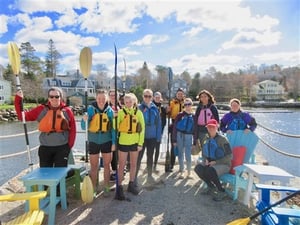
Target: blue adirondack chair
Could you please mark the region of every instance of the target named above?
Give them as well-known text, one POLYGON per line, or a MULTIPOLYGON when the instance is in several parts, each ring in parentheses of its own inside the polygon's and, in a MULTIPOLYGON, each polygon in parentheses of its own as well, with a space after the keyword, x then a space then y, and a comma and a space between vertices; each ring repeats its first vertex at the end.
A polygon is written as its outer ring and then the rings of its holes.
MULTIPOLYGON (((243 155, 244 159, 240 162, 245 163, 255 163, 254 151, 259 139, 257 135, 255 133, 251 132, 246 133, 245 134, 243 130, 236 130, 229 134, 226 134, 226 138, 227 137, 229 142, 232 149, 243 146, 246 147, 246 153, 243 155)), ((225 174, 220 177, 221 182, 225 185, 226 189, 226 191, 231 198, 235 201, 238 197, 238 192, 240 188, 246 190, 247 185, 247 181, 242 175, 244 169, 242 165, 237 167, 234 174, 229 173, 225 174)))

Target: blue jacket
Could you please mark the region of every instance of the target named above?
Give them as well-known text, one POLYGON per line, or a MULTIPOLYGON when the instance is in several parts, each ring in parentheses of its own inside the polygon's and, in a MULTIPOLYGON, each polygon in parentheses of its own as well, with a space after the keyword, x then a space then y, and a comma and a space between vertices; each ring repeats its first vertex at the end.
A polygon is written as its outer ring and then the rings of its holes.
POLYGON ((144 103, 146 102, 142 102, 139 106, 139 108, 142 112, 144 117, 145 125, 145 139, 150 139, 155 138, 159 143, 161 140, 161 122, 160 113, 158 109, 154 103, 152 101, 149 107, 144 103))

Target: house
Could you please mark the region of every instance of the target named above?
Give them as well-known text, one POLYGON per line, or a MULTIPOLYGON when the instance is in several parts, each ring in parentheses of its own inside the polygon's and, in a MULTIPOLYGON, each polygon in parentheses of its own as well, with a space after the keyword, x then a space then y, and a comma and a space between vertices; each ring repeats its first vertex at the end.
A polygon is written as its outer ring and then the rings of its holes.
POLYGON ((5 80, 1 78, 0 79, 0 104, 6 104, 4 103, 10 104, 11 102, 11 97, 12 93, 11 82, 5 80))
POLYGON ((251 93, 252 93, 252 97, 256 98, 257 101, 280 101, 284 99, 286 94, 284 90, 284 87, 276 81, 269 80, 265 80, 265 81, 260 82, 252 86, 251 93))

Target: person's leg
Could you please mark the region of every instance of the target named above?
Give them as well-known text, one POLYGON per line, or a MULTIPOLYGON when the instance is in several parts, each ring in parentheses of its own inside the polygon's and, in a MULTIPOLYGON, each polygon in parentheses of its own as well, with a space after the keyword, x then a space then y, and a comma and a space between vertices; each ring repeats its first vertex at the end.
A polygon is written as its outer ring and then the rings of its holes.
POLYGON ((112 181, 115 180, 115 174, 117 171, 117 166, 118 162, 117 151, 113 151, 112 153, 111 168, 112 172, 111 177, 110 177, 112 181))
POLYGON ((217 188, 218 190, 223 192, 225 191, 221 184, 216 171, 214 167, 207 167, 206 171, 205 172, 205 176, 207 176, 210 181, 212 181, 217 188))
MULTIPOLYGON (((136 173, 135 178, 135 182, 137 185, 137 179, 141 164, 142 159, 144 155, 145 149, 147 146, 147 138, 146 140, 145 138, 144 143, 142 150, 139 152, 137 152, 137 156, 136 169, 135 167, 136 172, 134 173, 136 173)), ((131 164, 131 154, 129 154, 129 161, 130 159, 129 163, 131 164)), ((130 172, 131 170, 131 165, 130 167, 130 172)))
POLYGON ((155 151, 154 158, 154 163, 153 168, 154 172, 157 172, 157 165, 160 152, 160 148, 161 142, 156 142, 155 147, 154 153, 155 151))
POLYGON ((136 150, 134 150, 129 152, 130 156, 130 177, 127 191, 130 192, 135 195, 138 195, 139 191, 136 185, 135 184, 136 175, 137 161, 139 154, 140 153, 136 150))
POLYGON ((207 166, 200 164, 196 165, 196 166, 194 170, 199 177, 200 178, 206 183, 209 188, 213 188, 214 186, 211 181, 210 181, 206 175, 206 168, 207 166))
POLYGON ((183 153, 184 151, 184 147, 185 141, 184 134, 180 132, 178 132, 177 135, 177 146, 176 146, 178 150, 178 154, 179 168, 179 172, 181 172, 181 174, 184 170, 184 157, 183 153))
POLYGON ((55 150, 51 150, 49 147, 43 146, 39 146, 38 154, 39 158, 39 166, 42 167, 53 167, 54 158, 54 154, 55 150))
POLYGON ((152 176, 153 162, 153 158, 154 150, 156 143, 156 139, 154 138, 155 139, 150 139, 148 140, 147 153, 147 169, 148 177, 151 177, 152 176))
POLYGON ((119 150, 118 153, 118 165, 119 163, 118 172, 118 184, 121 185, 122 185, 122 182, 124 178, 124 170, 127 160, 127 158, 128 152, 123 152, 119 150))
POLYGON ((191 172, 192 159, 191 155, 192 143, 193 139, 192 135, 189 134, 185 136, 185 157, 186 163, 188 174, 189 177, 191 172))
POLYGON ((108 187, 109 186, 110 174, 110 166, 112 158, 112 154, 111 152, 109 153, 102 153, 102 155, 104 166, 104 187, 108 187))
POLYGON ((68 159, 70 151, 70 148, 67 143, 66 145, 60 146, 51 147, 54 151, 53 166, 56 167, 67 167, 68 165, 68 159))

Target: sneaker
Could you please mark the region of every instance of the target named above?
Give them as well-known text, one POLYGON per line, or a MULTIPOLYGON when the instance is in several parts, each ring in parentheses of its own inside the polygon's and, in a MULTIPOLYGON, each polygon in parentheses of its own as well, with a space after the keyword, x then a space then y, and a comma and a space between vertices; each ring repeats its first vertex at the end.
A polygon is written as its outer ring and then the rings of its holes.
POLYGON ((155 178, 154 180, 153 176, 148 176, 147 179, 147 183, 150 184, 154 184, 155 182, 155 178))
POLYGON ((128 185, 128 187, 127 191, 133 193, 131 194, 138 195, 139 194, 139 190, 138 189, 134 183, 135 182, 130 181, 128 185))
POLYGON ((226 199, 227 195, 226 192, 219 191, 218 190, 213 198, 214 201, 222 201, 225 197, 226 199))
POLYGON ((116 174, 114 173, 113 172, 110 176, 110 181, 114 182, 116 179, 116 174))
POLYGON ((116 191, 115 199, 118 200, 123 201, 121 200, 125 200, 125 194, 124 196, 123 186, 121 185, 119 185, 116 191))
POLYGON ((159 170, 157 170, 157 166, 156 165, 153 167, 153 171, 156 175, 157 174, 159 173, 159 170))
POLYGON ((110 192, 110 187, 105 187, 103 191, 103 195, 104 197, 108 197, 110 192))
POLYGON ((180 171, 178 179, 179 178, 180 179, 184 179, 184 174, 185 173, 181 172, 180 171))

